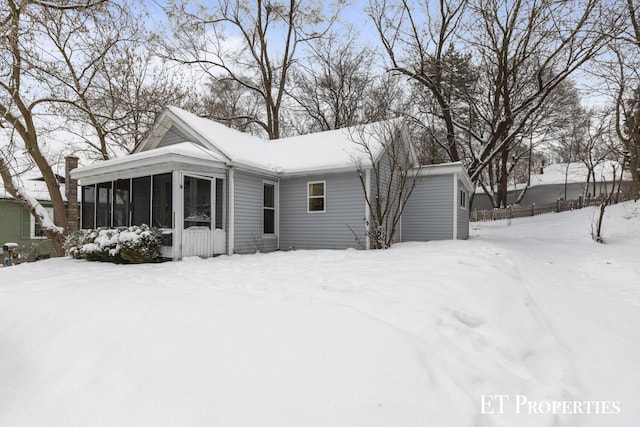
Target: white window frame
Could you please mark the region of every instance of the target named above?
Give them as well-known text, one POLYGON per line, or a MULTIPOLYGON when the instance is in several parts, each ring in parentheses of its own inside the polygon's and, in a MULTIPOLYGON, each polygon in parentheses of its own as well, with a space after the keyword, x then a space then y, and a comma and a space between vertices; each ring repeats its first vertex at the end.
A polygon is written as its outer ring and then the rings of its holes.
POLYGON ((459 192, 459 205, 462 209, 466 210, 467 209, 468 201, 468 197, 466 191, 462 189, 460 189, 459 192))
MULTIPOLYGON (((34 216, 30 215, 31 220, 30 225, 30 239, 47 239, 46 235, 44 236, 36 236, 35 234, 36 220, 34 216)), ((53 207, 43 207, 48 211, 49 215, 52 220, 54 219, 54 211, 53 207)))
POLYGON ((266 180, 262 180, 262 188, 263 204, 262 208, 263 212, 262 217, 262 236, 267 239, 276 238, 279 234, 279 187, 277 182, 266 180), (270 234, 264 234, 264 209, 273 209, 274 213, 274 233, 270 234), (273 186, 274 190, 274 207, 272 208, 264 206, 264 185, 269 185, 273 186))
POLYGON ((327 210, 327 189, 326 180, 321 181, 311 181, 307 182, 307 192, 306 205, 307 213, 313 213, 311 214, 320 213, 325 213, 327 210), (313 184, 323 184, 323 196, 310 196, 310 186, 313 184), (323 210, 310 210, 310 203, 311 198, 317 199, 318 198, 322 198, 324 201, 323 206, 323 210))

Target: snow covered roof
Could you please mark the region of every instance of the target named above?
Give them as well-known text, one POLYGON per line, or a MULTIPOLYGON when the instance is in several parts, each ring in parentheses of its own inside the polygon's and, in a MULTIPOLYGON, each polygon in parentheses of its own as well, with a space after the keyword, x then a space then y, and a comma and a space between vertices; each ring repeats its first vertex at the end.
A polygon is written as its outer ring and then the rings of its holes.
MULTIPOLYGON (((43 180, 33 179, 24 179, 18 184, 21 184, 27 194, 39 201, 50 201, 51 199, 46 184, 43 180)), ((13 199, 13 196, 11 196, 4 186, 0 179, 0 199, 13 199)), ((60 187, 63 198, 66 201, 64 184, 60 184, 60 187)))
MULTIPOLYGON (((543 167, 543 173, 535 174, 531 174, 530 183, 529 187, 545 185, 550 185, 578 183, 586 183, 588 170, 585 164, 581 162, 573 162, 548 165, 543 167)), ((594 168, 595 178, 596 182, 613 182, 615 172, 615 181, 619 180, 622 167, 619 162, 609 160, 599 164, 594 168)), ((509 190, 519 190, 525 187, 526 183, 519 183, 515 185, 509 184, 509 190)), ((630 174, 626 170, 622 180, 631 180, 630 174)), ((476 192, 480 193, 484 192, 481 187, 477 187, 476 192)), ((590 181, 594 181, 592 177, 590 181)))
POLYGON ((76 169, 71 174, 74 179, 81 179, 95 175, 96 172, 107 173, 125 169, 132 170, 154 165, 160 161, 165 162, 188 162, 191 164, 202 164, 223 163, 227 162, 222 156, 192 142, 184 142, 151 150, 140 152, 117 158, 108 160, 98 161, 88 166, 76 169))
POLYGON ((370 162, 362 145, 366 143, 376 161, 384 150, 384 137, 401 124, 400 118, 361 126, 273 140, 265 140, 230 128, 220 123, 200 117, 179 108, 170 106, 166 108, 155 127, 151 137, 139 147, 139 152, 153 151, 171 125, 175 125, 183 132, 191 136, 205 147, 224 156, 229 164, 284 174, 295 174, 318 171, 353 169, 358 161, 365 166, 370 162))
MULTIPOLYGON (((531 185, 565 184, 565 178, 567 183, 582 183, 587 181, 587 175, 588 171, 586 165, 580 162, 567 163, 544 166, 542 174, 531 174, 531 185)), ((613 181, 615 172, 615 179, 619 181, 622 167, 618 161, 606 161, 594 167, 595 178, 597 182, 609 181, 613 181)))

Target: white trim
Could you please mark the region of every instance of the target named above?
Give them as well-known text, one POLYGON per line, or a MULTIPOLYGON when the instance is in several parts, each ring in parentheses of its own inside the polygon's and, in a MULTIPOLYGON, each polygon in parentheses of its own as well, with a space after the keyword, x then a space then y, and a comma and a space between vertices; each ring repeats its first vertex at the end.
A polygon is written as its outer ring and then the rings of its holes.
POLYGON ((459 201, 458 200, 459 196, 458 191, 459 193, 458 184, 458 174, 454 172, 453 177, 454 181, 453 186, 454 189, 453 194, 453 231, 453 240, 457 240, 457 230, 458 226, 457 222, 458 212, 459 201))
MULTIPOLYGON (((165 165, 170 164, 187 164, 193 166, 218 167, 223 168, 227 163, 214 152, 190 143, 184 143, 133 154, 109 160, 99 161, 87 166, 74 169, 71 173, 72 178, 80 180, 98 175, 104 175, 112 173, 130 173, 130 171, 147 167, 156 168, 161 168, 165 165)), ((121 178, 125 178, 129 176, 118 176, 121 178)))
POLYGON ((459 203, 459 208, 463 209, 465 211, 469 210, 468 209, 469 200, 469 196, 465 189, 460 189, 462 188, 458 187, 458 195, 460 196, 458 201, 459 203), (464 205, 461 203, 463 198, 462 196, 464 196, 464 205))
POLYGON ((365 174, 365 249, 368 250, 371 248, 369 231, 370 229, 370 220, 371 212, 370 207, 368 202, 371 192, 371 169, 366 169, 365 174))
MULTIPOLYGON (((147 150, 154 149, 159 144, 166 134, 174 125, 182 133, 193 137, 205 148, 225 157, 227 163, 231 162, 232 159, 229 153, 224 152, 219 146, 211 141, 209 137, 203 135, 191 126, 181 117, 172 110, 173 107, 168 107, 163 111, 166 111, 170 117, 170 122, 165 131, 147 150)), ((219 123, 217 123, 221 126, 229 127, 219 123)))
POLYGON ((454 162, 452 163, 447 163, 432 165, 425 165, 418 168, 415 168, 409 171, 409 176, 433 176, 451 174, 457 174, 459 179, 470 194, 474 192, 474 187, 461 162, 454 162))
POLYGON ((234 214, 235 206, 235 188, 234 169, 229 167, 228 176, 228 207, 229 211, 228 216, 228 247, 227 249, 228 255, 233 255, 235 247, 234 241, 235 237, 235 212, 234 214))
POLYGON ((319 181, 307 181, 307 194, 306 203, 307 213, 315 214, 318 213, 326 213, 327 209, 327 189, 326 180, 321 180, 319 181), (310 196, 309 189, 311 184, 320 184, 321 182, 323 185, 323 193, 322 197, 324 201, 323 204, 323 210, 309 210, 309 201, 311 197, 317 200, 321 196, 310 196))
POLYGON ((182 259, 182 239, 183 223, 184 197, 183 192, 184 172, 176 170, 172 172, 172 192, 173 214, 172 259, 182 259))

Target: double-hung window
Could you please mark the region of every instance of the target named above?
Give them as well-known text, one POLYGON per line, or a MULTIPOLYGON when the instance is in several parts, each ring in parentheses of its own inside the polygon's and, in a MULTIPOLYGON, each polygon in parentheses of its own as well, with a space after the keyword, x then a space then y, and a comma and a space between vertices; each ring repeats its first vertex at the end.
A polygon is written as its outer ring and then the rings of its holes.
POLYGON ((464 208, 465 210, 467 207, 467 194, 464 190, 460 190, 459 201, 460 207, 464 208))
MULTIPOLYGON (((33 215, 30 215, 31 225, 30 229, 31 233, 31 239, 42 239, 47 237, 44 231, 39 222, 35 219, 33 215)), ((53 207, 45 207, 44 209, 48 212, 50 219, 53 220, 54 218, 54 212, 53 207)))
POLYGON ((308 182, 307 187, 308 212, 326 212, 326 181, 318 181, 316 182, 308 182))
POLYGON ((267 235, 271 235, 275 234, 276 226, 275 222, 276 218, 276 188, 275 184, 265 182, 263 185, 263 234, 267 235))

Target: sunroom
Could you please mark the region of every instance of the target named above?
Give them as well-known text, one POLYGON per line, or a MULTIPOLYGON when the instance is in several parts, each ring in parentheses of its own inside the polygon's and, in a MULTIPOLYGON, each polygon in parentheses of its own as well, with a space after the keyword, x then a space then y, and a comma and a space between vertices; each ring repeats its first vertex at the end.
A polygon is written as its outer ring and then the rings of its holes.
POLYGON ((177 259, 188 256, 209 256, 226 253, 227 247, 228 210, 227 206, 228 182, 228 168, 223 159, 215 153, 191 142, 184 142, 115 159, 103 161, 75 170, 72 174, 73 178, 79 180, 81 187, 81 225, 84 230, 102 227, 115 228, 146 224, 161 229, 163 234, 163 257, 177 259))

